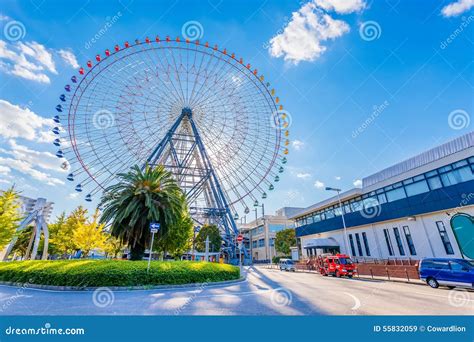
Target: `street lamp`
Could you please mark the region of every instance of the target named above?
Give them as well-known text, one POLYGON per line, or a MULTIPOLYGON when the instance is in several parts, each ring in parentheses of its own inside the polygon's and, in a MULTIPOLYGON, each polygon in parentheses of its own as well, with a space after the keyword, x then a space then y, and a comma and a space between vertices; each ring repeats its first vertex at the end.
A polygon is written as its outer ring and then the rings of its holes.
POLYGON ((340 195, 341 189, 329 187, 326 187, 325 190, 328 191, 335 191, 337 194, 338 201, 341 212, 341 214, 344 230, 344 244, 346 252, 347 253, 348 253, 350 257, 352 257, 351 253, 349 250, 347 242, 347 229, 345 221, 344 212, 340 198, 340 195))

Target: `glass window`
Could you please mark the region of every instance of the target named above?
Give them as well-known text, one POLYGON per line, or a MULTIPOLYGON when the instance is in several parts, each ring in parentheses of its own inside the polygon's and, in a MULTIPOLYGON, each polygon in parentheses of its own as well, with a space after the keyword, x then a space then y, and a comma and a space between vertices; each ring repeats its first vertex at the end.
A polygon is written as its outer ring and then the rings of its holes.
POLYGON ((379 204, 383 204, 387 202, 387 201, 385 193, 380 193, 382 194, 377 195, 377 197, 379 204))
POLYGON ((257 240, 253 240, 252 243, 252 248, 257 248, 257 240))
POLYGON ((474 157, 471 157, 468 159, 470 163, 474 163, 474 157))
POLYGON ((360 256, 363 256, 362 248, 360 238, 359 233, 355 233, 356 240, 357 246, 358 251, 360 256))
POLYGON ((435 177, 429 178, 427 179, 430 189, 433 190, 440 188, 443 186, 439 177, 437 176, 435 177))
POLYGON ((403 256, 405 255, 405 253, 401 238, 399 231, 397 227, 394 227, 393 229, 397 244, 400 255, 403 256))
POLYGON ((384 229, 384 234, 388 251, 389 255, 392 256, 394 255, 391 239, 389 230, 388 229, 384 229))
POLYGON ((405 186, 405 191, 406 189, 407 196, 412 196, 427 192, 429 191, 429 188, 427 182, 424 180, 422 180, 405 186))
POLYGON ((334 217, 335 216, 334 214, 334 210, 332 209, 330 209, 325 212, 326 216, 326 219, 329 219, 334 217))
POLYGON ((272 248, 274 245, 275 239, 274 238, 270 238, 269 240, 269 244, 272 248))
POLYGON ((474 179, 474 176, 472 171, 470 167, 466 166, 456 170, 442 174, 441 173, 441 178, 443 182, 444 186, 448 186, 467 181, 474 179))
POLYGON ((321 218, 319 214, 315 214, 314 218, 314 222, 318 222, 321 221, 321 218))
POLYGON ((362 202, 359 200, 357 200, 351 203, 351 204, 353 212, 356 212, 362 210, 362 202))
POLYGON ((258 247, 264 247, 265 245, 265 240, 263 239, 259 239, 258 242, 258 247))
POLYGON ((352 234, 349 234, 350 248, 351 246, 352 255, 355 256, 356 256, 356 254, 354 244, 353 238, 352 234))
POLYGON ((341 207, 337 206, 334 210, 335 216, 340 216, 342 215, 342 211, 341 207))
POLYGON ((447 233, 444 223, 441 221, 437 221, 436 223, 440 236, 441 239, 445 249, 446 254, 450 255, 454 254, 454 252, 447 233))
POLYGON ((362 236, 363 240, 366 253, 367 256, 371 256, 370 250, 368 242, 367 236, 365 232, 362 232, 362 236))
POLYGON ((450 262, 450 266, 451 270, 459 272, 460 271, 462 271, 466 268, 461 264, 457 262, 451 261, 450 262))
POLYGON ((344 206, 344 212, 347 213, 351 213, 351 207, 349 203, 345 203, 344 206))
POLYGON ((405 198, 406 196, 403 186, 402 188, 398 188, 393 190, 387 191, 386 194, 388 202, 390 202, 405 198))
POLYGON ((423 175, 424 174, 413 177, 413 180, 416 182, 424 179, 426 177, 423 175))
POLYGON ((398 182, 398 183, 393 184, 393 188, 397 188, 402 187, 402 182, 398 182))
POLYGON ((447 166, 442 167, 438 169, 440 173, 441 172, 446 172, 452 170, 452 166, 451 165, 447 165, 447 166))
POLYGON ((438 174, 437 170, 433 170, 433 171, 428 172, 424 175, 426 175, 426 177, 430 177, 435 176, 438 174))
POLYGON ((462 160, 462 161, 457 162, 453 164, 453 168, 457 168, 468 165, 468 162, 466 160, 462 160))
POLYGON ((406 179, 408 180, 404 180, 403 183, 405 185, 413 183, 413 179, 406 179))
POLYGON ((411 255, 416 255, 416 250, 414 244, 409 227, 408 226, 404 226, 403 229, 408 247, 411 255))

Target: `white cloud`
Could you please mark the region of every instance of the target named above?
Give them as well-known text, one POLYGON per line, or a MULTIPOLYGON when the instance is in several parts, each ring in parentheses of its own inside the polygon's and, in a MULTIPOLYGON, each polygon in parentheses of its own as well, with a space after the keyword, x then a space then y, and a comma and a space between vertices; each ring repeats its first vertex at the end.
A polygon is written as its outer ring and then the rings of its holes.
POLYGON ((53 177, 49 174, 35 169, 31 164, 26 161, 9 158, 0 157, 0 165, 10 167, 8 168, 14 169, 19 172, 23 174, 28 175, 37 180, 49 185, 55 186, 56 185, 61 185, 65 183, 63 181, 53 177))
POLYGON ((353 182, 354 187, 360 188, 361 186, 362 188, 362 180, 358 179, 353 182))
POLYGON ((52 120, 43 118, 27 108, 23 108, 4 100, 0 100, 0 136, 7 138, 20 138, 32 141, 43 142, 51 141, 54 137, 50 129, 54 124, 52 120))
POLYGON ((473 7, 474 7, 474 0, 459 0, 455 2, 448 5, 444 7, 443 8, 441 12, 445 17, 457 16, 469 10, 473 7))
POLYGON ((59 54, 66 63, 75 69, 80 67, 77 61, 76 57, 72 51, 70 50, 66 50, 62 49, 58 51, 59 54))
POLYGON ((340 179, 341 181, 341 177, 339 176, 335 176, 335 180, 339 181, 340 179))
POLYGON ((333 40, 350 31, 349 25, 345 21, 332 18, 326 11, 334 11, 340 14, 346 14, 362 10, 365 6, 365 0, 314 0, 305 4, 297 11, 292 13, 291 20, 281 33, 273 37, 270 41, 269 54, 274 57, 283 57, 285 60, 297 65, 300 61, 313 61, 321 56, 327 49, 324 44, 329 40, 333 40))
POLYGON ((324 188, 325 184, 322 182, 318 180, 316 180, 316 183, 315 181, 314 185, 317 189, 321 189, 324 188))
POLYGON ((10 174, 11 170, 9 167, 0 165, 0 175, 5 176, 10 174))
POLYGON ((317 6, 328 11, 334 11, 340 14, 347 14, 363 10, 366 6, 365 0, 314 0, 317 6))
POLYGON ((2 151, 6 154, 13 156, 17 160, 25 161, 29 164, 34 165, 43 169, 47 170, 51 170, 61 172, 67 172, 61 168, 61 165, 64 160, 57 157, 53 154, 49 152, 42 152, 34 150, 22 145, 17 144, 12 138, 9 142, 11 149, 10 151, 2 151))
MULTIPOLYGON (((0 39, 0 70, 8 74, 14 75, 22 78, 35 81, 41 83, 50 83, 50 74, 58 74, 52 52, 43 45, 33 41, 27 42, 15 42, 9 43, 0 39)), ((77 61, 71 51, 67 50, 59 50, 58 53, 66 62, 72 66, 77 65, 77 61)))
POLYGON ((297 173, 297 178, 306 179, 310 178, 311 176, 311 174, 307 173, 297 173))
POLYGON ((79 193, 75 192, 77 193, 72 193, 68 195, 68 198, 71 199, 75 199, 79 197, 79 193))
POLYGON ((292 143, 293 148, 296 150, 301 150, 304 145, 304 142, 298 140, 294 140, 292 143))

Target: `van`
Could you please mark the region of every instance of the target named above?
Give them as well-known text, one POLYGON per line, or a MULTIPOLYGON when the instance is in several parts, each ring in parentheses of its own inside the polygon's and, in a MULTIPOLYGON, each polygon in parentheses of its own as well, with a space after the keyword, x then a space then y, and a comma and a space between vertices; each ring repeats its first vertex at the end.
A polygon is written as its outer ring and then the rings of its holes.
POLYGON ((295 263, 290 259, 281 259, 279 263, 280 272, 281 271, 285 270, 287 271, 291 271, 295 272, 296 270, 295 263))
POLYGON ((420 279, 428 284, 431 288, 437 288, 441 285, 446 286, 449 288, 461 287, 468 288, 474 288, 474 261, 464 260, 466 259, 442 258, 428 258, 420 261, 419 270, 420 279))

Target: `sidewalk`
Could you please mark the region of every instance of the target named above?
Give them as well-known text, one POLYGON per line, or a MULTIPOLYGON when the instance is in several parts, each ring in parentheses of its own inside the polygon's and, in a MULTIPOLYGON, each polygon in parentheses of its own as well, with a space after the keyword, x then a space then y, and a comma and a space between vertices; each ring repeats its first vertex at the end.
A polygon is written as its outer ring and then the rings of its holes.
MULTIPOLYGON (((394 282, 411 284, 420 285, 425 285, 425 283, 419 279, 412 279, 393 277, 380 276, 362 275, 356 274, 358 275, 353 278, 356 279, 364 280, 385 281, 389 281, 394 282)), ((313 270, 297 269, 297 271, 295 272, 302 273, 310 273, 319 275, 319 271, 313 270)), ((274 264, 270 265, 266 264, 268 265, 259 265, 268 269, 272 269, 279 270, 279 269, 278 265, 274 264)))

